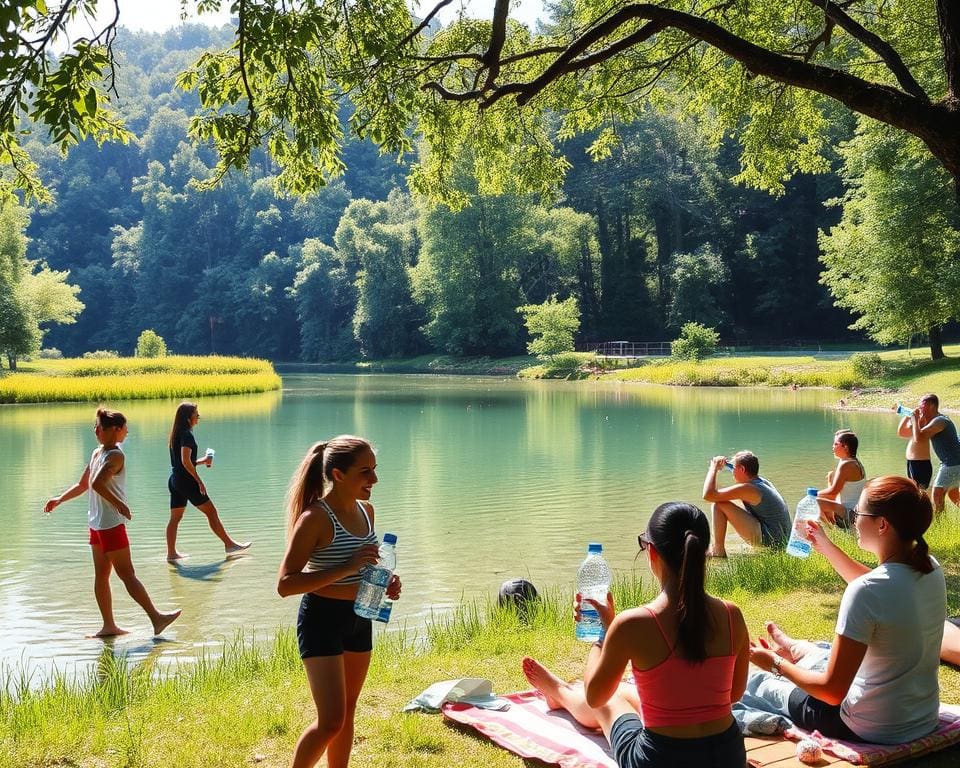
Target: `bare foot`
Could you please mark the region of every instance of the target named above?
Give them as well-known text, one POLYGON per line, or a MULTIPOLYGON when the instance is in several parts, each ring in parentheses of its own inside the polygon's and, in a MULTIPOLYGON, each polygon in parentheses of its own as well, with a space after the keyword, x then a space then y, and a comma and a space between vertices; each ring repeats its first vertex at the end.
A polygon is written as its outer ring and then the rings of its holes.
POLYGON ((706 557, 711 558, 725 559, 728 557, 726 552, 722 549, 715 549, 712 547, 706 551, 706 557))
POLYGON ((773 622, 767 622, 766 629, 772 643, 777 654, 791 662, 795 661, 794 655, 792 650, 794 642, 786 633, 773 622))
POLYGON ((171 553, 173 554, 168 554, 166 559, 168 563, 176 563, 177 561, 185 559, 189 557, 189 554, 182 554, 178 552, 171 553))
POLYGON ((243 543, 236 543, 233 545, 225 548, 225 553, 227 557, 235 556, 244 552, 251 547, 252 542, 247 542, 243 543))
POLYGON ((182 611, 179 609, 170 613, 158 615, 158 620, 153 623, 154 634, 155 636, 159 635, 180 616, 182 611))
POLYGON ((85 636, 89 639, 114 637, 120 635, 129 634, 128 630, 119 627, 115 625, 104 625, 97 633, 85 636))
POLYGON ((548 707, 552 709, 563 709, 558 692, 561 687, 570 687, 570 685, 556 676, 537 661, 529 657, 525 657, 522 662, 522 670, 529 683, 544 696, 548 707))

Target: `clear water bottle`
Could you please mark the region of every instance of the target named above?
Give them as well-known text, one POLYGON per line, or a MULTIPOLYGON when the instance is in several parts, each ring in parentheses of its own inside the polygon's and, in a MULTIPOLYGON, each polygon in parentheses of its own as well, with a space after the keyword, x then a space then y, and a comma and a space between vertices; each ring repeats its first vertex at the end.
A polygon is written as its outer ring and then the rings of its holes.
POLYGON ((362 572, 362 578, 355 601, 354 610, 357 615, 369 619, 378 619, 380 611, 391 576, 396 567, 396 555, 395 546, 397 539, 396 534, 386 533, 383 538, 383 542, 380 547, 377 565, 367 565, 362 572))
POLYGON ((897 415, 904 416, 910 416, 913 411, 905 406, 898 402, 896 405, 896 411, 897 415))
POLYGON ((734 468, 734 464, 731 461, 727 460, 724 464, 723 469, 724 469, 728 471, 733 472, 734 468))
POLYGON ((384 594, 384 596, 374 620, 384 623, 388 623, 391 615, 394 601, 392 600, 384 594))
POLYGON ((577 592, 581 595, 580 620, 576 625, 576 639, 590 643, 602 639, 605 632, 598 613, 594 607, 585 601, 588 597, 602 603, 605 602, 612 578, 611 570, 602 556, 602 545, 598 543, 589 543, 587 556, 578 569, 577 580, 577 592))
POLYGON ((786 551, 790 555, 800 558, 807 558, 811 551, 811 545, 806 536, 806 522, 819 520, 820 510, 817 500, 817 488, 808 488, 806 494, 798 503, 786 551))

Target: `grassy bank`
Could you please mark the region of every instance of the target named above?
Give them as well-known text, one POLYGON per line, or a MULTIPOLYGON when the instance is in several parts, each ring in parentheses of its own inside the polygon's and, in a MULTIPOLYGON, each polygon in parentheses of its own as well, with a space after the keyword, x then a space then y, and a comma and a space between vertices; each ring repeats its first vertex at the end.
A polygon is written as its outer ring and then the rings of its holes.
POLYGON ((269 361, 215 356, 207 357, 174 356, 161 358, 137 358, 44 360, 23 364, 21 370, 0 375, 0 403, 72 402, 77 401, 105 402, 115 400, 175 398, 262 392, 279 389, 282 383, 269 361))
MULTIPOLYGON (((16 768, 58 765, 156 768, 253 765, 286 766, 293 743, 312 714, 312 706, 291 631, 285 630, 273 641, 259 646, 241 639, 227 645, 222 656, 210 657, 174 673, 154 674, 147 668, 128 669, 106 652, 97 674, 79 683, 61 677, 40 691, 31 692, 22 680, 14 696, 0 696, 0 764, 16 768)), ((378 637, 358 715, 353 765, 362 768, 448 768, 520 768, 526 763, 492 744, 446 725, 438 715, 401 715, 403 705, 432 682, 457 676, 490 677, 497 693, 527 688, 519 666, 523 655, 535 655, 569 680, 580 676, 586 648, 573 639, 569 591, 547 589, 543 599, 524 623, 513 612, 475 603, 462 607, 454 616, 435 619, 417 635, 399 632, 378 637)), ((711 563, 710 589, 740 604, 752 633, 759 633, 765 621, 773 618, 798 637, 831 638, 843 584, 818 554, 803 562, 777 552, 740 556, 726 563, 711 563)), ((930 532, 931 549, 947 567, 949 609, 956 613, 960 603, 960 522, 944 519, 930 532)), ((618 606, 636 605, 654 596, 650 577, 620 581, 614 590, 618 606)), ((943 701, 960 703, 960 672, 941 666, 940 677, 943 701)), ((960 754, 957 749, 910 763, 918 768, 943 768, 956 765, 960 754)), ((857 549, 848 534, 836 533, 837 539, 851 553, 857 549)))

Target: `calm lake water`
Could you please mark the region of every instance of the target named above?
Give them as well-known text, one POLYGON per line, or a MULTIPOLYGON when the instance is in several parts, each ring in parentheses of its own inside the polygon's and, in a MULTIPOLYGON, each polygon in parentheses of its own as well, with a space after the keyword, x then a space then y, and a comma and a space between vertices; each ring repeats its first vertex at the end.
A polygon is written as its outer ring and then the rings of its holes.
MULTIPOLYGON (((148 621, 115 579, 113 585, 116 619, 133 632, 111 644, 115 651, 164 663, 192 659, 206 646, 216 649, 240 630, 264 638, 295 621, 298 598, 279 599, 274 582, 285 540, 283 497, 291 474, 311 442, 343 432, 367 436, 377 445, 380 481, 373 491, 378 533, 396 532, 404 595, 393 610, 397 625, 417 626, 433 612, 448 611, 463 599, 493 595, 506 578, 528 577, 539 587, 571 584, 587 541, 601 541, 612 567, 626 572, 635 567, 636 535, 657 503, 675 498, 698 502, 709 457, 748 448, 759 454, 762 474, 772 479, 793 507, 807 485, 820 485, 834 464, 831 448, 833 430, 848 426, 860 434, 862 458, 869 474, 902 473, 904 442, 895 436, 895 415, 839 412, 825 408, 839 397, 831 391, 677 388, 590 382, 569 383, 430 376, 286 375, 282 393, 200 400, 202 420, 195 432, 200 449, 216 448, 215 467, 200 471, 231 535, 255 542, 249 556, 227 562, 201 514, 190 507, 180 530, 179 549, 192 555, 179 569, 164 562, 164 530, 168 515, 166 439, 176 402, 115 403, 128 417, 127 482, 133 520, 128 526, 135 568, 160 608, 183 607, 183 615, 158 643, 151 638, 148 621)), ((70 502, 43 516, 42 503, 77 480, 95 444, 92 405, 0 406, 0 486, 7 508, 0 544, 0 663, 44 676, 53 668, 81 671, 96 660, 104 643, 83 637, 99 628, 87 535, 85 498, 70 502)))

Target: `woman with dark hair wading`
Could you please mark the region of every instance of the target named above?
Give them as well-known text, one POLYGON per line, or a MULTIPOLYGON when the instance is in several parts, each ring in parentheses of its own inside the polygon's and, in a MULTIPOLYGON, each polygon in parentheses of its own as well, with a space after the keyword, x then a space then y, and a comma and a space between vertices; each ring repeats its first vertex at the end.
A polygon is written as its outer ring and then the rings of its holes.
MULTIPOLYGON (((372 622, 355 614, 353 605, 361 578, 361 569, 378 561, 378 544, 374 526, 374 509, 369 500, 376 480, 376 457, 370 443, 362 438, 344 435, 311 446, 292 479, 288 494, 289 525, 287 547, 279 572, 277 588, 280 596, 302 595, 297 622, 298 643, 317 714, 298 739, 291 764, 292 768, 312 768, 326 752, 328 768, 347 768, 353 742, 355 709, 369 666, 372 647, 372 622)), ((396 573, 387 586, 387 597, 398 599, 402 587, 396 573)))
POLYGON ((661 585, 661 593, 650 604, 616 614, 610 594, 605 605, 594 601, 606 631, 605 638, 592 646, 587 657, 583 688, 566 683, 533 659, 524 658, 523 671, 530 683, 545 696, 549 707, 567 709, 580 724, 603 729, 620 768, 739 768, 747 763, 743 739, 730 708, 744 693, 748 664, 748 634, 739 608, 705 593, 705 560, 711 536, 706 516, 696 506, 674 501, 657 507, 638 543, 648 553, 649 567, 661 585), (621 682, 627 664, 632 668, 635 685, 621 682))
POLYGON ((938 669, 946 608, 946 589, 943 571, 931 555, 923 536, 932 521, 933 509, 929 497, 912 479, 889 476, 868 480, 853 514, 853 523, 860 548, 876 556, 880 564, 873 569, 850 558, 830 540, 817 522, 807 522, 809 538, 814 549, 824 555, 848 584, 842 597, 833 644, 828 648, 790 638, 772 622, 767 625, 769 639, 750 649, 750 660, 764 671, 751 676, 748 689, 767 700, 801 727, 832 738, 889 744, 905 743, 929 734, 937 728, 939 713, 938 669))
POLYGON ((198 447, 192 431, 199 421, 200 415, 197 405, 190 402, 183 402, 178 406, 168 441, 171 466, 171 474, 168 481, 168 488, 170 495, 170 518, 166 529, 167 561, 173 563, 187 556, 177 550, 176 543, 178 528, 184 514, 188 500, 205 515, 211 530, 222 542, 227 556, 236 555, 250 548, 251 542, 239 543, 229 536, 220 519, 216 508, 206 493, 206 488, 195 467, 202 465, 209 467, 212 462, 211 456, 197 459, 198 447))
POLYGON ((132 562, 125 521, 132 519, 125 492, 125 456, 120 446, 128 432, 126 418, 122 413, 100 408, 96 413, 95 432, 99 446, 95 449, 79 480, 61 494, 47 501, 43 511, 48 513, 64 502, 87 493, 89 504, 88 518, 89 538, 95 571, 95 598, 102 617, 102 626, 94 637, 108 637, 127 633, 114 620, 110 576, 115 570, 129 594, 148 615, 153 626, 154 635, 158 635, 180 616, 181 610, 162 614, 154 605, 145 587, 136 575, 132 562))

